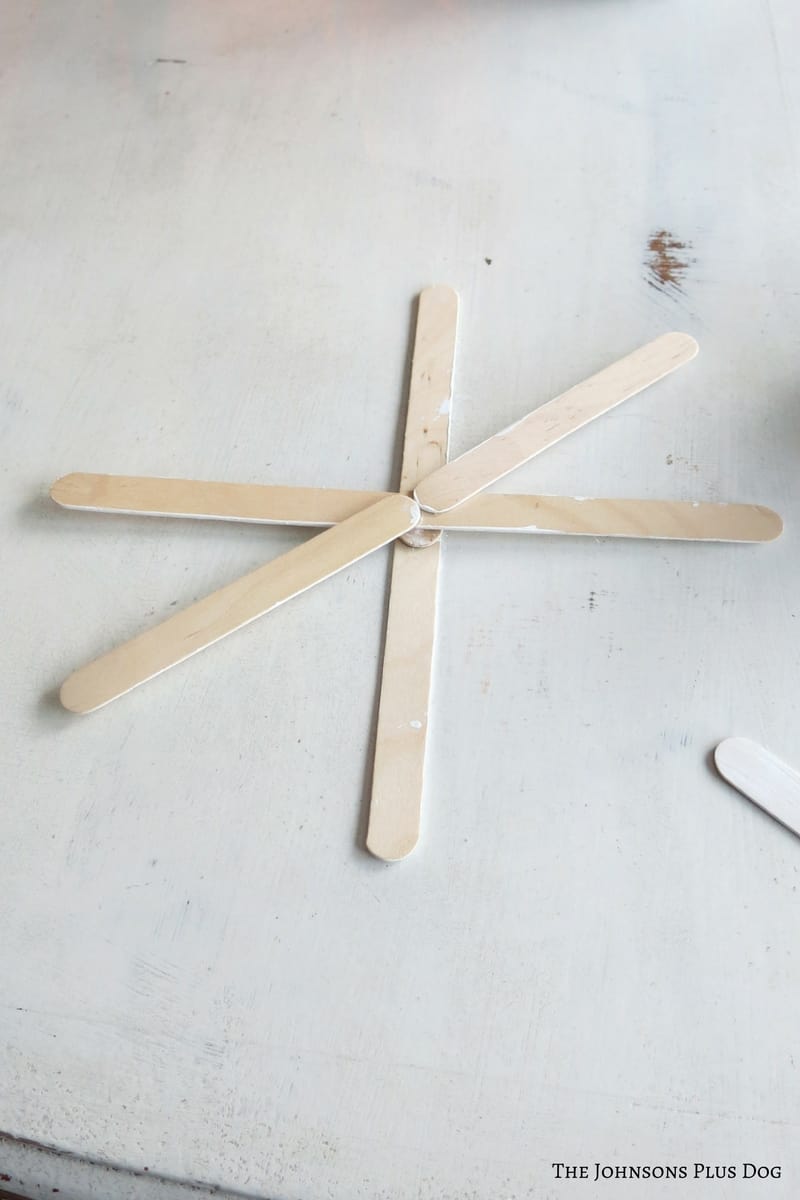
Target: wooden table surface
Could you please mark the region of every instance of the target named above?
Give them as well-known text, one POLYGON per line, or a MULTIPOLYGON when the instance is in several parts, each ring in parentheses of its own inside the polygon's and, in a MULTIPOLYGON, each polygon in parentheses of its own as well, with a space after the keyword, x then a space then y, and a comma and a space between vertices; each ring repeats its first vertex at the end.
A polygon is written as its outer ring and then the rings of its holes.
POLYGON ((6 634, 0 642, 3 883, 0 990, 0 1129, 83 1155, 279 1200, 521 1200, 526 1197, 696 1195, 692 1164, 733 1165, 738 1175, 703 1188, 707 1196, 794 1198, 800 1193, 798 841, 717 778, 708 755, 723 736, 751 736, 799 767, 800 267, 797 254, 800 12, 793 0, 239 0, 139 0, 138 4, 12 0, 0 10, 0 345, 0 529, 6 634), (100 712, 80 718, 59 709, 54 690, 73 668, 308 536, 291 530, 63 512, 47 499, 48 484, 69 470, 377 489, 396 484, 414 296, 432 281, 456 287, 462 309, 450 450, 458 453, 638 345, 672 328, 693 333, 702 348, 697 361, 515 473, 503 490, 765 503, 785 516, 784 538, 763 547, 446 534, 423 839, 413 858, 391 867, 370 858, 362 843, 390 551, 383 551, 100 712), (689 1164, 687 1182, 580 1184, 556 1179, 552 1163, 689 1164), (782 1167, 767 1184, 742 1179, 742 1163, 782 1167))

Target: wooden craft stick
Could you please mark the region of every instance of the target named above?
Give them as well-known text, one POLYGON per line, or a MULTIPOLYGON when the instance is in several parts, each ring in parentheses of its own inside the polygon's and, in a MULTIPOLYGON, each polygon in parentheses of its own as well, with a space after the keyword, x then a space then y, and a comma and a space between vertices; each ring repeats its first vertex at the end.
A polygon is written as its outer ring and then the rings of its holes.
POLYGON ((393 493, 378 491, 353 491, 330 489, 238 484, 163 478, 73 473, 58 479, 50 489, 50 496, 62 507, 108 513, 224 520, 296 526, 324 527, 339 523, 393 493))
POLYGON ((422 514, 421 527, 426 529, 433 519, 445 530, 511 532, 534 534, 562 534, 600 537, 749 542, 769 541, 779 536, 783 527, 781 517, 769 508, 757 505, 649 500, 482 494, 444 514, 422 514))
MULTIPOLYGON (((400 492, 411 496, 415 485, 447 461, 458 316, 458 295, 452 288, 441 285, 425 289, 419 297, 401 466, 400 492)), ((440 539, 441 530, 420 530, 416 527, 401 539, 407 545, 416 548, 431 545, 440 539)))
POLYGON ((691 336, 681 333, 670 333, 660 337, 530 413, 517 422, 431 474, 415 488, 415 497, 423 510, 439 513, 448 511, 478 493, 544 450, 675 370, 696 355, 699 346, 691 336))
MULTIPOLYGON (((373 855, 386 861, 396 861, 410 854, 419 840, 435 630, 438 573, 440 559, 439 530, 426 533, 411 546, 402 543, 417 534, 416 529, 394 545, 366 846, 373 855)), ((448 287, 426 288, 419 299, 401 472, 401 491, 410 492, 417 481, 446 461, 458 312, 458 295, 448 287)))
MULTIPOLYGON (((770 541, 782 533, 782 519, 771 509, 759 505, 522 495, 480 494, 445 514, 422 514, 420 525, 412 531, 503 532, 746 542, 770 541)), ((72 474, 57 480, 50 494, 63 507, 99 512, 225 520, 296 526, 325 527, 338 523, 393 493, 221 483, 109 475, 72 474)))
POLYGON ((720 775, 729 783, 754 803, 795 834, 800 836, 800 775, 762 746, 746 738, 736 737, 721 742, 715 749, 715 762, 720 775))
POLYGON ((61 687, 60 699, 65 708, 78 713, 91 712, 273 609, 406 532, 418 522, 419 510, 409 497, 392 495, 221 589, 72 674, 61 687))

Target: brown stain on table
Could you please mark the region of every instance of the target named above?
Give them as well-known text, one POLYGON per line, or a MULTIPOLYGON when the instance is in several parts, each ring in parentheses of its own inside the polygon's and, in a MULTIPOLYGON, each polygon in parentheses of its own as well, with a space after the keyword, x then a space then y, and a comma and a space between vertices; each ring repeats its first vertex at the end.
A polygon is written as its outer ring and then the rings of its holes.
POLYGON ((691 248, 691 243, 680 241, 668 230, 662 229, 654 232, 648 240, 647 246, 648 254, 645 263, 648 270, 647 281, 650 285, 663 292, 667 292, 671 289, 682 292, 684 277, 693 260, 686 254, 691 248))

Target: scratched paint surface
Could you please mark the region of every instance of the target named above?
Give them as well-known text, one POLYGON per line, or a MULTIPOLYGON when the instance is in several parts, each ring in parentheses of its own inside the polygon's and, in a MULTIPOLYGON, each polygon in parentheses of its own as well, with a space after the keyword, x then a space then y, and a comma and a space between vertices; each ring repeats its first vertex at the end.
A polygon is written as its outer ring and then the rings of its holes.
POLYGON ((800 326, 796 277, 798 13, 789 0, 649 3, 245 3, 56 4, 0 10, 2 194, 0 531, 7 630, 0 644, 4 907, 0 935, 0 1128, 99 1158, 285 1200, 433 1200, 562 1195, 550 1176, 551 1161, 774 1161, 785 1166, 769 1197, 797 1196, 800 1088, 795 1067, 799 854, 794 840, 715 779, 706 756, 723 735, 750 735, 794 761, 799 727, 797 569, 800 326), (764 548, 469 537, 446 539, 423 844, 409 862, 387 869, 361 849, 388 555, 375 556, 108 709, 82 720, 58 710, 52 692, 72 668, 305 537, 290 531, 91 516, 51 509, 47 483, 71 469, 382 489, 396 474, 412 297, 434 280, 459 289, 462 319, 451 449, 457 454, 611 360, 671 327, 697 335, 702 355, 678 375, 545 454, 508 481, 518 491, 765 502, 786 516, 785 538, 764 548), (653 287, 652 240, 663 233, 674 279, 653 287))

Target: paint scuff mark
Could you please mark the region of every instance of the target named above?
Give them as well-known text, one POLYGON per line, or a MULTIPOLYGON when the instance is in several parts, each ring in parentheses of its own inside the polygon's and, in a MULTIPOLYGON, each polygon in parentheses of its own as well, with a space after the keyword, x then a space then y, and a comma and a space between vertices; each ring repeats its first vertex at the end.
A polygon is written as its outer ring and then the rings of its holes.
POLYGON ((700 469, 699 465, 693 462, 686 457, 669 453, 665 458, 666 465, 677 465, 684 469, 695 473, 699 473, 700 469))
POLYGON ((647 244, 648 253, 645 263, 648 272, 646 279, 649 285, 664 293, 682 292, 685 274, 694 261, 688 254, 692 244, 681 241, 665 228, 654 232, 650 237, 647 244))
POLYGON ((598 606, 599 598, 608 596, 607 590, 602 589, 598 591, 594 590, 590 590, 587 605, 589 611, 591 612, 596 610, 598 606))

